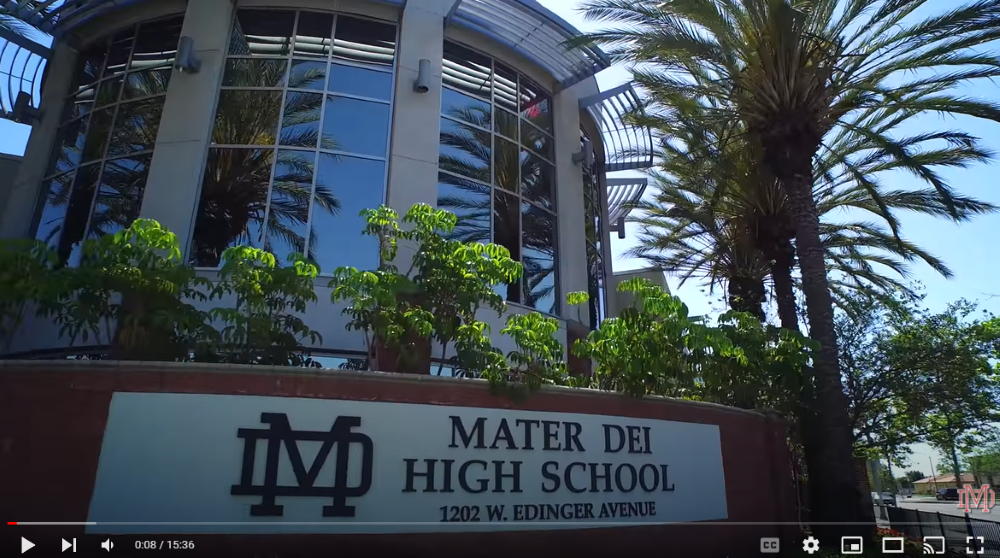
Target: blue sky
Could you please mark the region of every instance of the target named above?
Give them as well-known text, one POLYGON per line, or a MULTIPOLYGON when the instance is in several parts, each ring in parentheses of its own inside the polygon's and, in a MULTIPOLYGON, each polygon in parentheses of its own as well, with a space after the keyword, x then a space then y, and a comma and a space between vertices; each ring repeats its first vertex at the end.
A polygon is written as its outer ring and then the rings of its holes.
MULTIPOLYGON (((903 236, 943 260, 954 273, 954 278, 946 279, 924 263, 914 263, 911 268, 911 279, 922 283, 926 289, 926 306, 933 311, 943 310, 948 304, 962 298, 979 301, 983 308, 1000 315, 1000 285, 996 280, 1000 275, 1000 214, 984 216, 960 225, 943 220, 922 216, 901 214, 903 236)), ((967 169, 943 170, 940 174, 963 194, 1000 206, 1000 161, 967 169)), ((959 129, 982 138, 989 149, 1000 152, 1000 124, 985 122, 969 118, 923 118, 918 125, 928 129, 959 129)), ((689 283, 678 288, 678 281, 668 276, 668 281, 674 293, 684 301, 695 315, 713 314, 713 308, 720 308, 717 294, 714 301, 703 292, 703 285, 689 283)), ((585 20, 577 11, 582 2, 562 0, 539 0, 542 4, 584 32, 598 30, 600 25, 585 20)), ((621 255, 635 244, 635 225, 626 225, 627 236, 624 240, 612 239, 614 271, 645 267, 642 261, 626 258, 621 255)), ((913 454, 905 468, 931 474, 930 457, 936 467, 942 458, 937 451, 925 444, 915 444, 912 448, 913 454)), ((625 68, 615 67, 604 71, 597 76, 602 89, 608 89, 628 81, 631 77, 625 68)), ((984 97, 1000 103, 1000 86, 995 83, 984 82, 964 89, 961 93, 971 97, 984 97)), ((891 175, 882 180, 886 187, 903 189, 921 187, 917 180, 907 176, 891 175)), ((955 3, 951 0, 936 0, 926 7, 932 10, 943 10, 955 3)))
MULTIPOLYGON (((949 281, 924 264, 915 263, 912 267, 912 279, 925 284, 927 294, 926 305, 933 310, 941 310, 949 303, 961 298, 979 301, 984 308, 1000 314, 1000 287, 995 280, 1000 274, 1000 214, 976 218, 970 223, 958 225, 943 220, 913 215, 902 215, 903 235, 944 260, 956 275, 949 281)), ((1000 162, 967 169, 941 171, 942 176, 964 194, 1000 205, 1000 162)), ((1000 125, 968 119, 940 120, 929 118, 920 122, 923 127, 960 129, 983 138, 989 148, 1000 152, 1000 125)), ((0 119, 0 153, 22 155, 31 128, 0 119)), ((676 280, 668 277, 672 290, 684 300, 695 314, 712 314, 713 301, 702 292, 702 285, 690 284, 679 287, 676 280)), ((540 0, 541 3, 583 31, 594 31, 598 26, 585 20, 577 11, 580 2, 562 0, 540 0)), ((635 241, 635 226, 628 225, 626 240, 613 239, 614 269, 619 271, 644 267, 642 262, 621 256, 635 241)), ((598 81, 604 90, 629 81, 627 69, 615 67, 598 74, 598 81)), ((993 82, 967 87, 963 94, 975 97, 985 97, 1000 102, 1000 87, 993 82)), ((914 468, 926 472, 930 469, 926 454, 932 454, 936 465, 939 458, 934 450, 921 444, 913 448, 916 453, 910 464, 914 468)), ((918 187, 909 176, 889 176, 883 182, 890 188, 918 187)), ((949 5, 949 0, 934 1, 934 8, 941 9, 949 5)))

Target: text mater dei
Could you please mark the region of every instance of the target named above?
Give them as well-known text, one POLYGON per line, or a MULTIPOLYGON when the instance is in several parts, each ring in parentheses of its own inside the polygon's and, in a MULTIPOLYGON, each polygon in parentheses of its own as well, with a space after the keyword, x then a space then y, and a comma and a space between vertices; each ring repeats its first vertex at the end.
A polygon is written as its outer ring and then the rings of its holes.
MULTIPOLYGON (((581 440, 582 425, 577 422, 518 419, 489 424, 483 416, 470 425, 463 423, 461 417, 451 416, 451 448, 556 452, 586 452, 581 440)), ((405 459, 406 473, 404 493, 522 493, 522 461, 475 459, 460 462, 454 459, 405 459)), ((590 493, 643 493, 672 492, 676 488, 668 480, 668 465, 657 463, 641 464, 573 461, 563 467, 559 461, 552 460, 541 463, 541 492, 547 494, 563 491, 575 494, 590 493)), ((503 505, 469 506, 441 506, 441 520, 449 522, 561 520, 642 517, 656 517, 656 501, 624 501, 600 503, 513 504, 509 510, 503 505)), ((603 424, 603 453, 608 454, 628 454, 651 455, 650 427, 603 424)))

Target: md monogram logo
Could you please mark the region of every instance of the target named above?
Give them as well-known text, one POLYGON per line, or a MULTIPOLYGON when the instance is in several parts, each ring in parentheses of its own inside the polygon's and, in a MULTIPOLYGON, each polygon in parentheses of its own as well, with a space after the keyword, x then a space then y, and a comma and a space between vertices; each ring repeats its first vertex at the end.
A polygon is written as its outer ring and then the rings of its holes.
POLYGON ((355 507, 347 505, 347 499, 364 496, 372 486, 373 442, 369 436, 351 430, 361 425, 361 417, 345 416, 337 417, 330 431, 293 431, 285 413, 261 413, 261 423, 269 425, 269 429, 239 428, 238 437, 245 440, 240 484, 231 486, 231 496, 261 496, 261 503, 252 505, 249 512, 253 516, 283 516, 283 507, 275 503, 276 497, 330 497, 333 503, 322 508, 322 517, 355 517, 355 507), (291 463, 297 486, 278 486, 279 458, 282 444, 284 444, 291 463), (349 458, 352 444, 360 444, 362 453, 361 479, 358 486, 348 486, 349 458), (334 445, 336 445, 335 472, 332 485, 316 486, 317 478, 328 458, 334 445), (267 440, 263 485, 253 485, 258 440, 267 440), (323 442, 312 464, 306 470, 298 445, 299 441, 323 442))

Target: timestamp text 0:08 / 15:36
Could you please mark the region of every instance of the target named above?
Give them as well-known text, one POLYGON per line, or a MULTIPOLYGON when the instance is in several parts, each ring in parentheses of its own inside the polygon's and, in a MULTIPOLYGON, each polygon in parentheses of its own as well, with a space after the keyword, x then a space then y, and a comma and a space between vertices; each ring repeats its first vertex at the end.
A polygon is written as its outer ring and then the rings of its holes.
POLYGON ((186 540, 136 540, 133 547, 137 550, 192 550, 195 546, 194 541, 186 540))

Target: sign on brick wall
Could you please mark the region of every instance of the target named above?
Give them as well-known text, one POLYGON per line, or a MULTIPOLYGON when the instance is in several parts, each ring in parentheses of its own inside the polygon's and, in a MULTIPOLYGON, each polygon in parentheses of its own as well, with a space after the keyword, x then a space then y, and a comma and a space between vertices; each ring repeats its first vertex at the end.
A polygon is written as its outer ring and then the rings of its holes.
POLYGON ((585 528, 727 519, 727 505, 718 426, 595 415, 338 400, 184 394, 116 393, 112 401, 88 517, 90 533, 387 533, 585 528))

